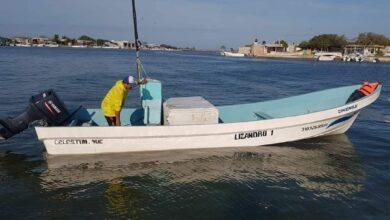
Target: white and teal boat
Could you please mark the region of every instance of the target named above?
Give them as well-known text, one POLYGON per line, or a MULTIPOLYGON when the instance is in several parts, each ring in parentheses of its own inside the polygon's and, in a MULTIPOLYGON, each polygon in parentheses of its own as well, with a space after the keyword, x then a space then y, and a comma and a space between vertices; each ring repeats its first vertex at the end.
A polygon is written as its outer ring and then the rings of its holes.
POLYGON ((126 120, 129 126, 109 127, 100 109, 81 109, 73 118, 74 123, 64 127, 35 127, 38 137, 44 144, 49 155, 92 154, 147 151, 156 151, 182 149, 219 148, 269 145, 300 140, 322 136, 340 134, 344 133, 350 128, 360 112, 375 101, 379 97, 381 90, 380 85, 374 93, 351 103, 345 104, 348 98, 360 85, 342 87, 276 100, 255 103, 225 106, 217 107, 219 114, 219 123, 204 125, 161 125, 162 110, 161 85, 157 80, 151 80, 151 82, 142 87, 143 94, 148 93, 148 97, 142 96, 143 109, 124 109, 121 113, 122 120, 126 120))

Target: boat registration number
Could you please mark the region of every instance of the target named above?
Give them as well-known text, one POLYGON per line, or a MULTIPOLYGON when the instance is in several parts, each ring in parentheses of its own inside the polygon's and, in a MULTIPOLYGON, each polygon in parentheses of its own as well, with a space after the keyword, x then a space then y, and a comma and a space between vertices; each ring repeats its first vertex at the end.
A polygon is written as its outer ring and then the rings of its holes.
POLYGON ((310 126, 302 127, 301 131, 304 132, 315 130, 326 127, 328 124, 329 123, 325 123, 321 124, 313 125, 310 126))

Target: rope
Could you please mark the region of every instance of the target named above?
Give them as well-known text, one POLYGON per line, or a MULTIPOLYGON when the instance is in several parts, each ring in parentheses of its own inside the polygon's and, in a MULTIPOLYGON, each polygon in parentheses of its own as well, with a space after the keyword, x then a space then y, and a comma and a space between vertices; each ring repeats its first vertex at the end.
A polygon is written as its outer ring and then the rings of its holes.
POLYGON ((149 77, 143 65, 142 66, 142 62, 139 64, 141 64, 141 68, 143 73, 146 77, 146 78, 150 78, 149 77))

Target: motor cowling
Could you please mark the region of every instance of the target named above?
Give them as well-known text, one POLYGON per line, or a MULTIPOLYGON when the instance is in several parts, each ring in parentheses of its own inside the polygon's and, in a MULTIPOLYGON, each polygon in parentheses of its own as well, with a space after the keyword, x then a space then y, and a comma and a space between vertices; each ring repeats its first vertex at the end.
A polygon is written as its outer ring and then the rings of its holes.
POLYGON ((25 111, 17 117, 0 119, 0 138, 7 139, 23 131, 28 128, 31 123, 38 121, 42 121, 48 126, 61 126, 67 124, 70 116, 69 112, 62 101, 59 98, 53 90, 48 90, 36 95, 35 95, 30 98, 29 105, 25 111))

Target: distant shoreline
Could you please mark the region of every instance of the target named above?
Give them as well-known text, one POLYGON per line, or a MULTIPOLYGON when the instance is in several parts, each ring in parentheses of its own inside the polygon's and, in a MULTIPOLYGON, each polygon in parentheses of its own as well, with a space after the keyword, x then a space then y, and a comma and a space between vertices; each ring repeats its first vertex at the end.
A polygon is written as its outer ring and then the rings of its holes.
MULTIPOLYGON (((125 48, 113 47, 93 46, 94 47, 86 46, 70 46, 58 45, 54 46, 50 45, 2 45, 1 47, 6 47, 25 48, 63 48, 82 49, 102 49, 121 50, 135 50, 135 48, 125 48)), ((142 50, 155 51, 202 51, 200 50, 193 50, 179 49, 159 48, 142 48, 142 50)))
MULTIPOLYGON (((0 45, 0 48, 47 48, 51 49, 55 48, 78 49, 93 49, 112 50, 118 50, 123 51, 129 50, 131 51, 136 49, 134 48, 120 48, 100 47, 83 47, 65 46, 63 45, 54 47, 48 46, 30 46, 32 45, 27 46, 23 45, 24 46, 4 45, 0 45)), ((160 51, 177 52, 184 51, 203 52, 213 52, 218 53, 218 50, 198 49, 193 50, 183 49, 155 49, 145 48, 141 48, 142 51, 160 51)))
MULTIPOLYGON (((314 56, 308 55, 295 55, 275 54, 269 54, 271 55, 253 56, 245 56, 248 58, 258 59, 279 60, 290 60, 311 61, 317 61, 317 60, 314 56)), ((15 48, 48 48, 53 49, 51 48, 82 49, 91 49, 112 50, 116 50, 125 51, 127 50, 132 51, 136 49, 134 48, 121 48, 99 47, 82 47, 66 46, 62 45, 57 47, 43 46, 16 46, 10 45, 4 46, 0 46, 1 49, 1 47, 15 48)), ((142 48, 143 51, 156 51, 179 52, 184 52, 188 51, 199 52, 209 52, 218 53, 218 51, 216 50, 204 50, 198 49, 194 50, 176 49, 158 49, 142 48)), ((380 62, 385 63, 390 63, 390 57, 379 57, 377 58, 380 62)), ((336 62, 338 61, 334 61, 332 62, 336 62)), ((339 61, 342 62, 342 60, 339 61)))
POLYGON ((90 37, 86 35, 83 35, 78 38, 71 38, 64 36, 61 37, 57 34, 50 38, 48 37, 16 37, 8 38, 0 37, 0 46, 32 47, 42 47, 55 48, 59 47, 82 48, 123 49, 135 49, 137 46, 144 50, 161 50, 174 51, 185 50, 192 51, 197 49, 194 47, 178 47, 166 44, 161 44, 141 42, 137 45, 135 42, 131 42, 127 40, 115 40, 95 39, 90 37))

